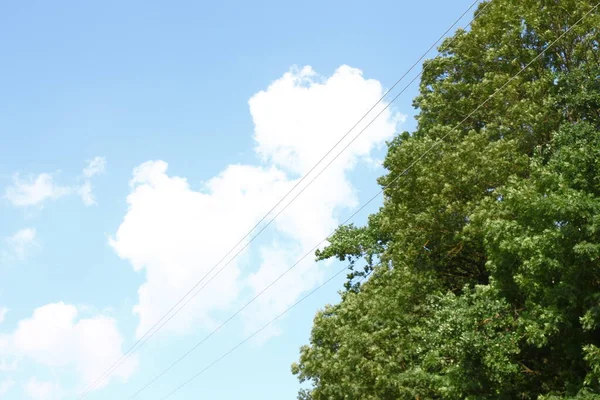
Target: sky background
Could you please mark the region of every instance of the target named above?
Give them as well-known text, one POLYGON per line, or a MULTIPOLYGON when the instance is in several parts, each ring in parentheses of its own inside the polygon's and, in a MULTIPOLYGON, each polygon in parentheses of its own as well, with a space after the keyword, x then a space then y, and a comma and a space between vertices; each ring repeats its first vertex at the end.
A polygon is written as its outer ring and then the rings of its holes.
MULTIPOLYGON (((347 1, 161 2, 153 1, 51 2, 27 0, 0 4, 0 280, 0 399, 75 399, 128 349, 197 281, 322 157, 473 1, 347 1)), ((413 83, 316 181, 145 345, 84 398, 93 399, 126 399, 262 290, 379 190, 374 180, 385 172, 379 165, 385 154, 385 141, 415 126, 411 102, 419 87, 413 83)), ((344 280, 343 273, 249 342, 175 394, 171 399, 294 399, 300 385, 290 371, 300 346, 307 343, 315 311, 338 300, 344 280)), ((312 254, 204 344, 136 398, 154 400, 164 396, 342 268, 339 262, 315 263, 312 254)), ((354 219, 359 224, 379 206, 380 198, 354 219)), ((467 25, 471 12, 458 25, 467 25)))

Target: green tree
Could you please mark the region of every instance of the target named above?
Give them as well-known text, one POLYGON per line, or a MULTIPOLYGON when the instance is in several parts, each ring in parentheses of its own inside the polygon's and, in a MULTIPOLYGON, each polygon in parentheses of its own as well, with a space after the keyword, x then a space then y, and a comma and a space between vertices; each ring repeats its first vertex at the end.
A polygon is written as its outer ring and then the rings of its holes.
POLYGON ((534 1, 494 0, 478 15, 469 32, 459 31, 442 45, 442 55, 425 63, 419 94, 413 104, 419 110, 417 130, 400 134, 389 145, 384 165, 389 172, 378 181, 384 188, 384 204, 364 227, 342 226, 330 240, 330 246, 317 254, 318 260, 333 257, 350 262, 352 271, 340 304, 328 306, 316 315, 309 344, 301 349, 299 361, 291 368, 301 381, 310 381, 313 386, 298 397, 308 399, 366 399, 595 398, 600 389, 600 13, 596 10, 549 48, 551 43, 597 4, 587 0, 534 1), (543 55, 455 130, 455 126, 545 49, 543 55), (398 174, 444 136, 444 140, 402 176, 398 174), (370 272, 370 278, 361 283, 356 279, 370 272))

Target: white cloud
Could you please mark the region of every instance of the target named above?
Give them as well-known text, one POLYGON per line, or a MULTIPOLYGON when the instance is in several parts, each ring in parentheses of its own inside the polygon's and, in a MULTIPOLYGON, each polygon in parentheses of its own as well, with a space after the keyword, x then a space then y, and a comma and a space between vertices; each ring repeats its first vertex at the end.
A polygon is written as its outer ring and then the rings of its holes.
POLYGON ((83 171, 84 177, 89 179, 104 172, 106 164, 106 161, 104 157, 97 156, 91 160, 83 171))
POLYGON ((15 384, 14 380, 10 379, 6 379, 1 381, 0 382, 0 396, 1 396, 7 393, 10 388, 15 384))
MULTIPOLYGON (((34 310, 33 315, 29 318, 21 320, 13 333, 0 336, 0 354, 11 354, 16 357, 25 357, 47 367, 57 368, 70 368, 74 370, 85 384, 90 384, 100 376, 114 361, 122 356, 122 350, 123 340, 118 330, 114 319, 103 315, 99 315, 89 318, 78 318, 79 310, 74 306, 60 302, 45 305, 34 310)), ((122 380, 127 380, 137 367, 137 359, 134 356, 114 371, 111 377, 116 377, 122 380)), ((98 388, 107 384, 106 380, 98 388)))
POLYGON ((24 260, 32 248, 36 247, 36 230, 33 228, 26 228, 18 231, 10 237, 5 238, 5 243, 8 249, 8 251, 5 255, 7 254, 17 258, 19 260, 24 260))
POLYGON ((91 182, 91 178, 98 175, 102 174, 105 170, 106 162, 105 158, 98 156, 91 160, 83 171, 84 182, 77 188, 77 192, 86 206, 91 206, 97 204, 95 196, 94 196, 91 182))
POLYGON ((14 371, 17 367, 19 359, 13 353, 11 347, 11 338, 9 334, 4 334, 0 332, 0 372, 14 371))
POLYGON ((4 322, 5 317, 8 312, 8 309, 4 307, 0 307, 0 324, 4 322))
MULTIPOLYGON (((192 190, 185 179, 167 176, 167 163, 160 161, 144 163, 136 169, 131 183, 132 191, 127 200, 130 209, 115 236, 110 242, 120 257, 130 260, 135 270, 145 269, 147 281, 139 288, 139 303, 134 309, 141 319, 137 332, 139 337, 176 302, 191 283, 200 279, 255 222, 271 200, 282 193, 287 187, 284 175, 276 169, 264 169, 259 167, 231 166, 220 175, 207 183, 207 193, 192 190)), ((227 307, 237 296, 240 289, 238 260, 228 266, 219 277, 218 284, 208 286, 186 309, 197 320, 210 321, 208 311, 227 307)), ((191 320, 176 318, 167 326, 171 329, 181 331, 189 328, 191 320)))
MULTIPOLYGON (((249 307, 241 314, 244 320, 246 333, 250 333, 262 327, 297 301, 301 294, 317 285, 322 281, 324 273, 323 266, 316 265, 312 254, 304 259, 273 286, 263 294, 249 307)), ((261 256, 260 269, 248 277, 248 284, 254 294, 259 293, 304 255, 308 250, 298 246, 294 248, 286 248, 275 244, 271 246, 265 246, 260 250, 261 256)), ((272 324, 264 330, 254 339, 261 342, 282 332, 276 324, 272 324)))
POLYGON ((374 170, 385 168, 383 166, 384 160, 370 157, 366 157, 364 160, 366 165, 371 169, 374 170))
POLYGON ((92 187, 91 182, 87 181, 78 188, 78 193, 80 196, 83 202, 86 206, 89 206, 97 204, 96 201, 95 197, 92 191, 92 187))
POLYGON ((0 353, 0 372, 15 371, 17 368, 20 360, 17 358, 12 358, 12 360, 8 357, 7 356, 3 356, 1 352, 0 353))
MULTIPOLYGON (((334 74, 326 80, 320 79, 309 65, 299 70, 292 70, 271 84, 267 90, 259 92, 250 99, 249 104, 255 127, 256 150, 264 159, 295 173, 302 174, 306 172, 331 148, 382 95, 382 86, 378 81, 364 79, 360 70, 345 65, 338 68, 334 74)), ((335 164, 350 167, 358 156, 368 156, 374 146, 380 145, 394 133, 395 124, 403 120, 404 116, 385 111, 383 115, 369 127, 350 149, 340 156, 341 161, 335 164)), ((385 105, 381 103, 353 132, 341 145, 340 149, 366 125, 385 105)))
POLYGON ((53 176, 47 173, 41 173, 36 178, 30 177, 26 179, 21 179, 19 175, 15 174, 13 178, 13 184, 6 189, 4 197, 14 205, 22 207, 28 206, 41 205, 47 200, 60 198, 70 193, 71 189, 68 187, 60 186, 55 183, 53 176))
POLYGON ((80 179, 83 179, 83 183, 66 186, 62 186, 55 183, 53 175, 49 173, 42 173, 35 177, 30 177, 22 180, 18 174, 13 175, 13 184, 5 190, 4 198, 10 201, 13 205, 21 207, 36 206, 43 206, 44 202, 73 194, 79 195, 86 206, 97 205, 92 189, 91 178, 101 174, 105 171, 106 159, 98 156, 89 161, 83 170, 80 179))
POLYGON ((63 395, 63 391, 60 385, 56 383, 50 382, 38 381, 36 377, 31 377, 23 387, 24 391, 29 397, 35 400, 56 400, 60 399, 63 395))
MULTIPOLYGON (((146 282, 138 289, 139 300, 135 310, 140 319, 137 334, 141 335, 226 253, 233 244, 269 210, 322 156, 382 95, 383 89, 378 81, 365 79, 359 70, 342 65, 329 79, 321 78, 309 67, 291 71, 251 98, 249 104, 255 127, 256 152, 264 162, 262 166, 230 165, 218 176, 210 180, 203 191, 193 190, 184 178, 169 176, 165 161, 149 161, 134 170, 130 194, 127 199, 129 209, 110 244, 119 256, 130 261, 136 271, 145 270, 146 282)), ((260 265, 243 280, 242 267, 248 268, 248 260, 237 259, 169 324, 164 327, 173 331, 184 331, 197 322, 211 323, 211 312, 228 308, 239 301, 243 289, 258 292, 334 229, 340 222, 336 216, 339 211, 358 205, 355 190, 346 175, 358 162, 368 160, 373 149, 392 137, 403 117, 386 109, 381 117, 326 170, 278 219, 275 224, 277 235, 272 242, 259 247, 260 265)), ((296 301, 301 293, 315 286, 322 278, 323 271, 309 257, 287 277, 272 288, 243 315, 248 329, 259 325, 296 301)), ((325 165, 369 122, 368 117, 321 165, 325 165)), ((314 172, 297 188, 288 201, 315 176, 314 172)), ((378 113, 386 104, 381 104, 371 115, 378 113)))
MULTIPOLYGON (((298 73, 289 73, 249 101, 255 126, 257 150, 265 158, 288 170, 300 174, 306 173, 320 158, 382 95, 383 89, 378 81, 364 79, 360 71, 343 65, 328 79, 320 84, 314 77, 314 71, 306 67, 298 73)), ((340 222, 336 217, 336 211, 357 206, 354 188, 348 180, 347 174, 359 160, 369 164, 372 150, 391 138, 404 117, 388 109, 375 121, 277 221, 278 230, 296 245, 281 246, 276 243, 262 248, 260 268, 249 277, 249 284, 255 293, 259 292, 331 232, 340 222)), ((317 285, 322 279, 324 270, 314 263, 312 256, 308 256, 283 279, 267 291, 244 314, 247 329, 252 330, 261 326, 297 301, 301 294, 317 285)), ((372 117, 385 107, 385 103, 379 105, 340 145, 324 162, 324 166, 371 121, 372 117)), ((279 331, 274 327, 269 330, 274 334, 279 331)))

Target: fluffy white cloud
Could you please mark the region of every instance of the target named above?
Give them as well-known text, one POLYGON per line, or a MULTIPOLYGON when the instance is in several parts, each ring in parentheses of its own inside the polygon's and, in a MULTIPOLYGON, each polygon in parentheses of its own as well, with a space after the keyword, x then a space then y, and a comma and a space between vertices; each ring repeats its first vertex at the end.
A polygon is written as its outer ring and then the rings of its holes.
MULTIPOLYGON (((310 67, 286 74, 270 86, 267 91, 255 95, 250 101, 258 152, 266 159, 294 173, 305 174, 356 122, 382 95, 383 89, 378 81, 364 79, 360 71, 343 65, 329 79, 321 81, 310 67)), ((289 209, 277 221, 277 229, 295 244, 284 246, 274 243, 261 249, 261 263, 258 271, 250 275, 248 282, 254 292, 258 293, 329 234, 340 222, 336 217, 336 212, 342 208, 354 208, 357 204, 354 189, 347 176, 358 160, 369 164, 372 150, 391 138, 404 117, 388 109, 359 136, 289 209)), ((301 294, 317 285, 322 280, 323 270, 314 263, 312 256, 308 256, 301 262, 284 278, 262 295, 244 314, 247 329, 252 330, 259 327, 296 302, 301 294)), ((318 172, 367 125, 375 115, 386 106, 382 103, 325 159, 318 172)), ((279 331, 274 326, 270 332, 274 334, 279 331)))
MULTIPOLYGON (((16 357, 25 357, 47 367, 72 368, 79 376, 85 384, 90 384, 100 376, 114 361, 122 356, 122 348, 123 340, 118 330, 114 319, 103 315, 99 315, 88 318, 80 318, 78 309, 74 306, 59 302, 45 305, 34 310, 33 315, 19 322, 14 332, 10 334, 0 335, 0 354, 11 354, 16 357)), ((133 357, 115 370, 111 377, 116 377, 122 380, 127 380, 137 367, 137 359, 133 357)), ((47 387, 35 385, 31 387, 47 387)), ((100 387, 106 384, 106 379, 100 387)))
MULTIPOLYGON (((268 203, 288 187, 284 175, 276 169, 265 169, 257 167, 231 166, 206 184, 206 193, 192 190, 184 178, 167 176, 167 163, 160 161, 144 163, 136 169, 131 183, 132 191, 127 200, 130 210, 110 243, 121 257, 130 260, 135 270, 146 269, 146 282, 139 288, 139 302, 135 309, 140 318, 138 337, 142 334, 171 307, 190 286, 209 271, 229 249, 236 239, 241 238, 262 213, 266 212, 268 203)), ((240 289, 238 259, 226 268, 215 283, 208 286, 181 314, 209 322, 209 311, 227 307, 237 296, 240 289)), ((188 329, 192 320, 186 317, 175 319, 168 325, 169 329, 180 331, 188 329)))
POLYGON ((23 385, 23 389, 26 394, 31 398, 35 400, 57 400, 62 397, 64 392, 59 384, 51 382, 38 381, 36 377, 32 377, 23 385))
POLYGON ((5 243, 8 251, 4 253, 14 257, 20 260, 24 260, 27 256, 30 250, 36 246, 35 237, 36 239, 36 230, 33 228, 26 228, 16 232, 16 233, 9 237, 5 238, 5 243))
MULTIPOLYGON (((311 289, 322 281, 325 272, 321 266, 315 264, 312 254, 299 263, 273 286, 266 291, 250 306, 241 314, 244 320, 246 333, 250 333, 262 327, 297 301, 302 293, 311 289)), ((299 246, 285 248, 275 244, 260 249, 261 257, 260 269, 248 277, 248 284, 254 294, 258 294, 309 251, 299 246)), ((272 336, 278 335, 281 331, 275 323, 266 328, 254 339, 261 342, 272 336)))
POLYGON ((0 396, 1 396, 7 393, 10 388, 15 384, 14 380, 10 379, 6 379, 1 381, 0 382, 0 396))
MULTIPOLYGON (((255 127, 255 150, 264 162, 261 166, 231 165, 209 182, 203 190, 194 190, 184 178, 167 175, 167 163, 160 161, 147 162, 134 170, 130 194, 127 199, 129 209, 110 243, 119 256, 130 261, 136 271, 145 270, 146 282, 138 289, 139 300, 135 310, 140 319, 138 337, 142 334, 224 255, 235 242, 241 237, 329 150, 382 95, 383 89, 378 81, 365 79, 359 70, 342 65, 330 78, 321 78, 309 67, 292 70, 250 99, 249 104, 255 127)), ((184 331, 196 322, 211 323, 211 312, 224 309, 239 301, 243 289, 249 289, 251 294, 260 291, 300 256, 331 232, 340 222, 336 216, 339 211, 357 205, 356 193, 346 174, 360 161, 369 161, 372 150, 393 136, 403 117, 388 110, 366 130, 278 219, 275 224, 277 234, 271 243, 259 247, 260 263, 250 275, 242 275, 242 268, 250 268, 248 258, 237 258, 164 329, 184 331)), ((295 302, 301 293, 315 286, 322 278, 322 270, 309 258, 268 292, 244 316, 248 328, 254 327, 295 302)), ((291 200, 368 122, 368 117, 294 192, 282 206, 291 200)), ((373 116, 386 105, 380 104, 373 116)))
POLYGON ((12 185, 8 187, 5 191, 4 197, 14 205, 19 207, 38 206, 42 206, 44 202, 53 199, 57 199, 66 195, 75 194, 79 195, 86 206, 96 205, 96 201, 92 191, 91 178, 103 173, 106 165, 106 161, 104 157, 96 157, 88 162, 87 166, 83 169, 82 174, 83 183, 66 186, 62 186, 55 183, 54 178, 51 173, 42 173, 35 177, 30 177, 22 180, 18 174, 14 175, 12 185))
POLYGON ((71 189, 68 187, 60 186, 55 183, 53 176, 47 173, 43 173, 34 178, 30 177, 26 179, 21 179, 19 175, 15 174, 13 178, 13 184, 6 189, 4 197, 14 205, 23 207, 28 206, 40 205, 47 200, 52 199, 57 199, 70 193, 71 189))
MULTIPOLYGON (((304 174, 363 116, 382 95, 382 86, 378 81, 365 79, 360 70, 345 65, 338 68, 332 76, 325 80, 317 75, 310 66, 292 70, 271 84, 267 90, 258 93, 249 100, 250 109, 255 126, 256 151, 266 160, 298 174, 304 174)), ((394 133, 395 125, 403 120, 404 116, 387 111, 359 137, 351 148, 340 156, 341 161, 336 162, 336 166, 343 169, 351 166, 358 156, 368 156, 374 146, 380 145, 394 133)), ((340 149, 349 142, 386 104, 381 103, 341 144, 340 149)), ((334 151, 325 162, 332 158, 338 151, 334 151)))

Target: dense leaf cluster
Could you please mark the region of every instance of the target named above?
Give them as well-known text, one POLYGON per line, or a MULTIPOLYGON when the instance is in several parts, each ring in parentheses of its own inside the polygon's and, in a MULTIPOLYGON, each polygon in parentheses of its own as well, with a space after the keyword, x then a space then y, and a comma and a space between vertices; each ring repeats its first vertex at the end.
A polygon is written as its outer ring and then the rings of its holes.
POLYGON ((531 399, 596 398, 600 388, 600 13, 597 9, 549 49, 551 43, 596 5, 596 0, 491 0, 468 32, 461 31, 442 45, 442 56, 426 62, 419 95, 413 103, 419 111, 417 130, 398 135, 390 144, 384 165, 389 172, 378 181, 384 187, 385 203, 364 227, 342 226, 330 240, 330 246, 316 255, 320 259, 334 257, 351 262, 352 271, 340 304, 325 307, 315 318, 309 345, 302 347, 299 361, 291 368, 301 381, 310 381, 311 388, 300 392, 300 399, 531 399), (455 126, 546 48, 547 52, 455 130, 455 126), (397 180, 398 174, 446 134, 444 141, 397 180), (369 272, 371 277, 359 284, 356 278, 369 272), (364 272, 356 268, 363 259, 367 263, 364 272))

